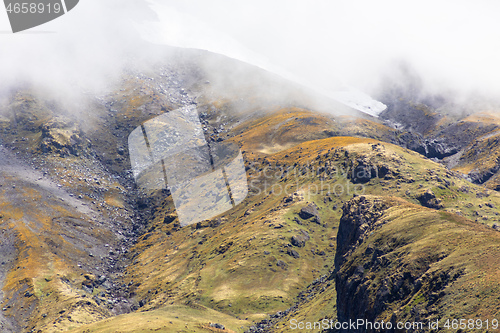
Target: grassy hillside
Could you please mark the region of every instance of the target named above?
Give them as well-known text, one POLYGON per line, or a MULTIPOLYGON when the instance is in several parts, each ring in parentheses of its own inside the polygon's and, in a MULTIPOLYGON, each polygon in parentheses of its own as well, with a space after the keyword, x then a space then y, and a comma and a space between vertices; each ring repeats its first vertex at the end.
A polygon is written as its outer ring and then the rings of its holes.
MULTIPOLYGON (((335 318, 335 290, 333 284, 321 282, 322 287, 312 291, 308 300, 304 301, 302 292, 315 280, 332 271, 337 227, 341 214, 341 205, 355 194, 383 193, 389 196, 399 196, 417 204, 436 204, 440 211, 466 216, 477 221, 477 225, 487 224, 492 225, 498 221, 496 205, 500 204, 500 195, 467 182, 437 163, 424 159, 418 154, 396 146, 371 140, 351 137, 336 137, 305 142, 272 154, 258 152, 248 155, 250 181, 256 180, 256 191, 239 206, 218 218, 190 227, 179 229, 175 219, 171 220, 173 210, 168 198, 155 202, 155 218, 149 225, 149 230, 132 251, 133 261, 128 270, 127 278, 134 281, 133 291, 144 304, 142 311, 178 304, 211 308, 240 320, 257 321, 267 318, 267 314, 283 313, 274 322, 285 331, 290 319, 306 319, 335 318), (298 212, 313 201, 319 209, 320 223, 301 219, 298 212), (292 236, 297 236, 302 229, 311 237, 304 247, 296 247, 291 242, 292 236), (369 179, 358 179, 360 165, 376 171, 369 179), (422 199, 422 194, 432 193, 430 200, 422 199), (280 174, 282 166, 289 170, 288 174, 280 174), (295 258, 289 249, 295 251, 300 258, 295 258), (273 177, 263 177, 264 170, 273 177), (291 191, 285 193, 279 190, 286 188, 291 191)), ((253 133, 260 128, 249 126, 248 133, 253 133)), ((267 128, 268 121, 259 126, 267 128)), ((200 319, 199 325, 208 323, 200 319)))
MULTIPOLYGON (((459 216, 415 205, 398 198, 361 196, 346 203, 340 225, 338 242, 339 248, 336 261, 338 269, 336 276, 339 295, 339 319, 362 318, 372 321, 407 322, 425 322, 423 329, 412 329, 416 332, 429 332, 428 322, 439 320, 440 328, 434 331, 464 332, 459 328, 445 329, 446 320, 461 318, 474 321, 480 319, 485 321, 497 318, 500 313, 500 305, 498 301, 498 266, 500 233, 459 216), (361 217, 365 217, 365 223, 359 221, 361 217)), ((485 332, 489 331, 484 325, 476 331, 485 332)), ((373 330, 360 329, 355 332, 373 332, 373 330)))

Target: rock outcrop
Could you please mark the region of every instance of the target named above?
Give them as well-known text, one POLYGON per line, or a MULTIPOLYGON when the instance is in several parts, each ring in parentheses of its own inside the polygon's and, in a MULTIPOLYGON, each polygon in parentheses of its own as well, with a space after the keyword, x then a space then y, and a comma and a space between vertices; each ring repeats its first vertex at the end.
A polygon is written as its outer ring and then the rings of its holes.
POLYGON ((82 132, 77 124, 73 121, 60 117, 56 117, 41 126, 41 132, 42 138, 40 147, 43 153, 58 153, 63 157, 71 154, 76 155, 78 154, 79 146, 82 140, 82 132))
POLYGON ((444 208, 444 206, 441 199, 437 198, 433 191, 429 189, 424 192, 418 195, 417 198, 423 206, 430 208, 436 209, 440 209, 444 208))
POLYGON ((413 132, 403 132, 397 139, 394 143, 419 153, 429 158, 435 158, 442 159, 449 156, 456 154, 460 149, 460 147, 455 146, 452 144, 448 143, 442 138, 423 138, 420 134, 413 132))

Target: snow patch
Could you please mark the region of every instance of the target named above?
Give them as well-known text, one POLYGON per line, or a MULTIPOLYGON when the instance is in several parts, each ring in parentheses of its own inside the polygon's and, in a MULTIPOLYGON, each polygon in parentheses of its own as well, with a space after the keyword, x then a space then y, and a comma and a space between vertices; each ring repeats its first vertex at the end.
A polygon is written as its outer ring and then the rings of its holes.
POLYGON ((364 93, 353 88, 349 88, 348 90, 344 91, 337 91, 330 93, 330 97, 346 105, 355 109, 373 116, 378 117, 380 113, 387 109, 386 105, 374 99, 368 95, 364 93))

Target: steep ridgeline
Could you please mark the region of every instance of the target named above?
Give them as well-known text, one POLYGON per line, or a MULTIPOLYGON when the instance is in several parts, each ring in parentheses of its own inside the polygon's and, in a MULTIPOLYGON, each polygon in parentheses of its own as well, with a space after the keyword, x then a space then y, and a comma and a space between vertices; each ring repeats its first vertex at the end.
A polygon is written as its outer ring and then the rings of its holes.
POLYGON ((338 233, 334 277, 336 281, 338 317, 339 322, 362 319, 371 323, 385 323, 393 329, 377 330, 368 324, 357 326, 348 332, 436 332, 440 331, 455 332, 466 332, 453 325, 452 319, 472 319, 477 326, 476 320, 491 321, 500 315, 499 285, 500 233, 454 214, 435 210, 411 204, 399 198, 370 196, 359 196, 345 203, 338 233), (399 323, 413 326, 410 330, 397 328, 399 323), (439 322, 438 328, 429 328, 429 324, 439 322))
POLYGON ((441 160, 450 168, 467 175, 471 181, 477 184, 484 184, 488 189, 500 190, 500 153, 498 143, 500 139, 500 119, 499 115, 500 103, 496 100, 478 95, 465 96, 450 91, 432 94, 427 90, 418 74, 407 64, 400 64, 396 71, 392 72, 393 77, 382 83, 378 99, 387 105, 387 109, 380 114, 379 118, 384 120, 386 125, 393 127, 396 131, 396 135, 391 142, 415 151, 429 158, 441 160))

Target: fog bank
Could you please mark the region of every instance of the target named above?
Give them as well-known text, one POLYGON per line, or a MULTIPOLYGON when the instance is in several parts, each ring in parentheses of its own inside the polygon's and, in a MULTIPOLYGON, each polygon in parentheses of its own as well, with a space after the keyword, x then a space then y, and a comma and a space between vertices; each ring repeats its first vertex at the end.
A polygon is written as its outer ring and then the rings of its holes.
POLYGON ((350 85, 368 93, 376 93, 383 77, 391 76, 390 71, 403 61, 411 65, 422 78, 423 86, 431 92, 454 89, 464 94, 474 91, 494 97, 500 89, 499 66, 500 50, 500 21, 495 17, 500 10, 500 3, 495 1, 433 1, 405 2, 388 0, 378 1, 340 1, 318 0, 313 2, 282 0, 267 1, 191 0, 82 0, 72 11, 58 19, 22 33, 11 34, 6 12, 0 9, 0 88, 4 90, 20 82, 33 82, 65 96, 72 95, 78 86, 83 90, 104 89, 107 83, 120 72, 128 60, 139 57, 146 62, 148 58, 141 46, 144 41, 182 47, 200 48, 245 61, 326 93, 341 90, 350 85))

